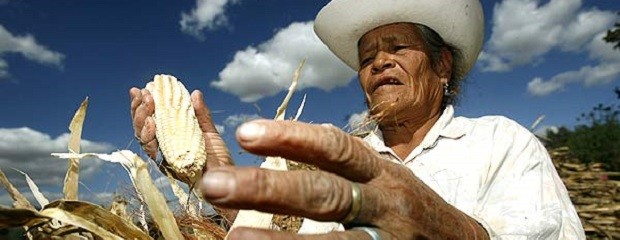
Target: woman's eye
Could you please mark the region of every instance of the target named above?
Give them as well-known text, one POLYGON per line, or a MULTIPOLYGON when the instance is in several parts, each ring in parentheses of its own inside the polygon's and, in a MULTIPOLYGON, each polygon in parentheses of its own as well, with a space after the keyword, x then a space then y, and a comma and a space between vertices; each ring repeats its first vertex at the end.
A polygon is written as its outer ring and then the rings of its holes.
POLYGON ((394 52, 396 52, 407 49, 410 46, 404 45, 397 45, 395 46, 394 47, 394 52))
POLYGON ((373 61, 373 58, 364 58, 364 60, 363 58, 361 62, 360 60, 360 66, 365 66, 369 64, 373 61))

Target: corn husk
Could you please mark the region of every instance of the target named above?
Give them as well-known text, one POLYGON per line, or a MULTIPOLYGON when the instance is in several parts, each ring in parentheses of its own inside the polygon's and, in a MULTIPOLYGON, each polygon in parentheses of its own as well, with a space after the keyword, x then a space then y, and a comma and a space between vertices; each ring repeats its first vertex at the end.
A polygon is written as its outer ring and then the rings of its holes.
POLYGON ((36 211, 32 209, 18 208, 9 209, 5 208, 0 208, 0 229, 11 228, 26 226, 30 226, 38 224, 49 220, 49 218, 40 214, 36 211))
POLYGON ((140 198, 148 207, 154 221, 166 239, 182 239, 183 237, 175 220, 174 216, 170 210, 164 197, 154 184, 148 171, 146 163, 138 156, 134 153, 128 150, 123 150, 108 154, 87 153, 83 154, 61 153, 53 153, 52 155, 62 158, 82 158, 90 156, 99 158, 103 160, 121 164, 129 174, 132 182, 137 191, 140 198))
POLYGON ((38 187, 34 181, 29 177, 29 175, 19 170, 15 169, 13 170, 15 170, 22 174, 25 178, 30 189, 34 196, 36 201, 38 202, 41 207, 42 208, 49 204, 49 200, 41 193, 38 187))
MULTIPOLYGON (((73 118, 69 126, 70 136, 69 134, 68 148, 69 152, 76 153, 80 153, 81 149, 81 138, 83 123, 85 119, 86 113, 88 106, 88 98, 87 96, 75 113, 73 118)), ((79 169, 79 159, 69 159, 68 162, 69 165, 67 171, 64 181, 63 190, 64 196, 66 200, 78 200, 78 191, 79 169)))
POLYGON ((15 208, 22 208, 34 210, 34 208, 31 203, 27 200, 27 198, 20 193, 18 189, 14 187, 14 186, 8 179, 2 170, 0 168, 0 183, 6 190, 14 201, 13 205, 14 205, 15 208))
POLYGON ((47 217, 56 219, 64 223, 79 227, 89 231, 104 239, 150 239, 150 237, 131 223, 115 215, 103 208, 90 203, 77 201, 66 201, 60 200, 51 203, 39 213, 47 217))
MULTIPOLYGON (((270 213, 261 212, 253 210, 240 210, 238 213, 236 218, 231 227, 231 230, 238 227, 247 227, 267 229, 273 228, 272 222, 274 218, 274 214, 270 213)), ((277 120, 284 120, 287 107, 292 96, 297 86, 301 70, 306 60, 303 60, 299 65, 294 74, 293 80, 283 101, 277 109, 274 119, 277 120)), ((287 160, 279 157, 267 157, 265 161, 261 163, 260 168, 283 171, 288 171, 287 160)), ((302 110, 298 109, 296 118, 298 118, 302 110)), ((302 102, 302 108, 305 101, 305 96, 302 102)))

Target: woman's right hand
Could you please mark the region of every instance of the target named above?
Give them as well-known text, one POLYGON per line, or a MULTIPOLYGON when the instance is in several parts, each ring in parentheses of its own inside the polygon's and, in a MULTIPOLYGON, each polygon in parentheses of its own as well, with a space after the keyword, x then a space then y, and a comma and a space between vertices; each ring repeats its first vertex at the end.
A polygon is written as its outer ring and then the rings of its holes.
MULTIPOLYGON (((156 136, 156 129, 155 122, 152 116, 155 108, 152 96, 148 90, 144 89, 139 89, 134 87, 130 89, 131 107, 131 114, 134 130, 135 137, 140 143, 143 149, 151 159, 156 159, 158 148, 158 142, 156 136)), ((231 166, 235 164, 225 143, 219 134, 212 120, 210 112, 203 100, 203 94, 198 90, 194 90, 191 95, 191 99, 198 122, 203 134, 207 155, 208 156, 204 171, 210 168, 221 166, 231 166)))
MULTIPOLYGON (((151 159, 156 159, 158 150, 158 142, 156 136, 156 129, 155 122, 152 116, 155 108, 154 101, 149 91, 145 89, 139 89, 134 87, 129 90, 131 101, 131 115, 135 136, 144 150, 151 159)), ((212 120, 210 112, 203 99, 203 94, 198 90, 194 90, 191 95, 192 106, 194 107, 195 114, 204 137, 207 157, 205 166, 203 172, 217 167, 226 166, 233 166, 234 164, 229 151, 225 143, 219 134, 212 120)), ((238 210, 217 208, 218 212, 227 220, 229 224, 233 222, 237 214, 238 210)), ((166 161, 162 161, 162 167, 167 167, 168 165, 166 161)), ((172 173, 173 177, 178 178, 172 173)))

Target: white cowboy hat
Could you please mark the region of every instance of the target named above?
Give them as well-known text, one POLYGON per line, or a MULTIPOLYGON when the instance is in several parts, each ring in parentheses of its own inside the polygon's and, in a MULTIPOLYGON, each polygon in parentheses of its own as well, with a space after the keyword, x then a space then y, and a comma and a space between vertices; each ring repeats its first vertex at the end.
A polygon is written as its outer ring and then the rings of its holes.
POLYGON ((484 31, 484 18, 482 8, 479 0, 331 0, 318 14, 315 20, 314 29, 319 38, 328 46, 330 50, 349 66, 357 71, 359 67, 357 43, 359 39, 368 31, 380 26, 392 23, 403 22, 418 23, 429 27, 439 34, 445 41, 461 50, 462 55, 461 64, 455 69, 462 76, 466 75, 474 65, 482 47, 484 31))

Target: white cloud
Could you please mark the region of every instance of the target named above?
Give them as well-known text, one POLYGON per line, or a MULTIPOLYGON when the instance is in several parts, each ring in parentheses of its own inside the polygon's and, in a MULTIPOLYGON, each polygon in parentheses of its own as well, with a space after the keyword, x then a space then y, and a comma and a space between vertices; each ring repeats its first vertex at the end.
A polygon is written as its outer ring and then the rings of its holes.
MULTIPOLYGON (((84 201, 105 206, 109 206, 113 199, 114 193, 110 192, 92 193, 84 191, 79 194, 78 198, 80 201, 84 201)), ((37 202, 32 193, 28 188, 21 188, 20 191, 29 201, 35 208, 39 209, 40 207, 37 202)), ((51 202, 58 200, 64 197, 63 193, 59 191, 59 192, 42 191, 41 193, 51 202)), ((13 201, 8 193, 4 192, 5 193, 0 194, 0 206, 12 207, 13 201)))
POLYGON ((602 39, 607 29, 611 28, 618 18, 613 11, 603 11, 595 8, 583 9, 583 0, 552 0, 548 1, 532 0, 504 0, 494 6, 492 34, 480 56, 479 62, 482 71, 499 72, 510 71, 515 68, 526 65, 537 65, 544 61, 544 56, 548 53, 555 50, 568 54, 581 54, 585 52, 596 63, 559 73, 547 80, 541 77, 535 77, 527 84, 527 89, 530 94, 537 96, 543 96, 554 92, 563 90, 567 84, 582 82, 586 86, 607 83, 617 78, 620 73, 617 69, 620 58, 617 53, 612 51, 612 45, 604 43, 602 39))
POLYGON ((374 121, 370 120, 368 114, 369 114, 368 110, 365 110, 359 113, 355 113, 350 115, 348 121, 347 128, 351 131, 355 133, 362 133, 373 130, 376 126, 376 124, 374 121))
POLYGON ((235 115, 231 115, 227 117, 224 121, 224 124, 228 127, 234 129, 239 125, 246 122, 253 120, 263 118, 256 114, 237 114, 235 115))
MULTIPOLYGON (((0 26, 0 57, 5 54, 10 53, 19 53, 27 59, 41 64, 53 66, 60 68, 63 68, 62 62, 65 57, 63 54, 48 49, 44 46, 39 44, 32 35, 16 36, 14 35, 1 25, 0 26)), ((10 76, 8 70, 8 64, 4 59, 0 58, 0 79, 10 76)))
POLYGON ((545 126, 541 126, 535 129, 534 132, 535 135, 540 137, 547 138, 547 136, 548 132, 557 133, 558 133, 559 129, 557 126, 549 125, 543 125, 545 126))
POLYGON ((511 70, 515 67, 542 62, 543 55, 556 48, 562 51, 578 51, 582 49, 583 45, 591 41, 596 34, 606 31, 611 26, 616 18, 615 12, 603 11, 596 9, 582 10, 582 0, 553 0, 541 5, 539 0, 505 0, 495 5, 493 19, 492 34, 480 59, 481 66, 483 71, 490 71, 499 72, 511 70))
POLYGON ((599 33, 588 45, 587 48, 590 53, 590 57, 598 60, 600 64, 583 66, 578 70, 573 70, 560 73, 552 77, 548 81, 538 77, 528 83, 527 88, 528 92, 535 96, 544 96, 554 92, 563 90, 568 84, 581 82, 585 86, 599 85, 609 83, 616 79, 620 76, 620 54, 611 49, 613 45, 605 43, 602 39, 603 33, 599 33))
POLYGON ((496 4, 494 8, 492 34, 487 44, 485 51, 485 57, 481 58, 481 62, 483 71, 506 71, 510 70, 514 67, 529 63, 546 53, 558 44, 559 38, 567 24, 576 13, 581 5, 581 0, 552 0, 546 4, 539 6, 539 0, 505 0, 500 3, 496 4))
POLYGON ((233 60, 219 73, 219 80, 212 82, 211 86, 235 95, 245 102, 253 102, 265 97, 272 96, 283 90, 287 89, 290 84, 295 70, 302 59, 307 59, 302 71, 299 81, 299 89, 314 87, 328 91, 334 88, 347 85, 356 73, 339 60, 338 60, 318 38, 313 32, 313 22, 294 22, 285 28, 278 30, 272 38, 256 47, 250 45, 244 50, 236 52, 233 60))
MULTIPOLYGON (((0 165, 7 176, 15 186, 20 188, 26 186, 24 176, 10 168, 18 169, 26 173, 40 186, 62 186, 67 167, 66 160, 59 159, 51 156, 50 153, 57 152, 67 152, 67 144, 69 135, 65 133, 53 139, 50 135, 25 127, 22 128, 0 128, 0 165)), ((82 180, 93 175, 102 165, 102 161, 94 159, 82 159, 80 167, 80 176, 82 180)), ((82 152, 108 152, 114 149, 112 144, 82 140, 81 145, 82 152)))
POLYGON ((10 76, 8 72, 8 63, 4 60, 0 58, 0 79, 6 78, 10 76))
POLYGON ((601 32, 595 36, 592 40, 586 47, 586 49, 589 53, 589 57, 593 59, 597 59, 602 62, 620 62, 620 55, 618 51, 613 49, 613 45, 604 41, 603 38, 606 34, 605 32, 601 32))
POLYGON ((181 26, 181 30, 186 33, 196 37, 199 39, 204 39, 203 30, 214 30, 220 27, 228 25, 228 18, 225 14, 225 8, 238 2, 238 0, 196 0, 196 7, 188 13, 183 12, 181 15, 181 19, 179 23, 181 26))
POLYGON ((368 116, 368 110, 365 110, 359 113, 354 113, 349 116, 348 123, 347 125, 352 129, 358 128, 360 126, 365 122, 368 116))
POLYGON ((223 125, 215 124, 215 127, 219 134, 224 134, 225 132, 225 126, 223 125))
MULTIPOLYGON (((569 22, 562 32, 559 43, 561 48, 564 50, 575 51, 579 51, 584 45, 593 40, 593 37, 598 38, 600 33, 605 33, 612 25, 616 18, 614 13, 609 11, 603 11, 596 9, 592 9, 592 10, 580 12, 574 20, 569 22)), ((600 38, 602 38, 601 34, 600 38)))

